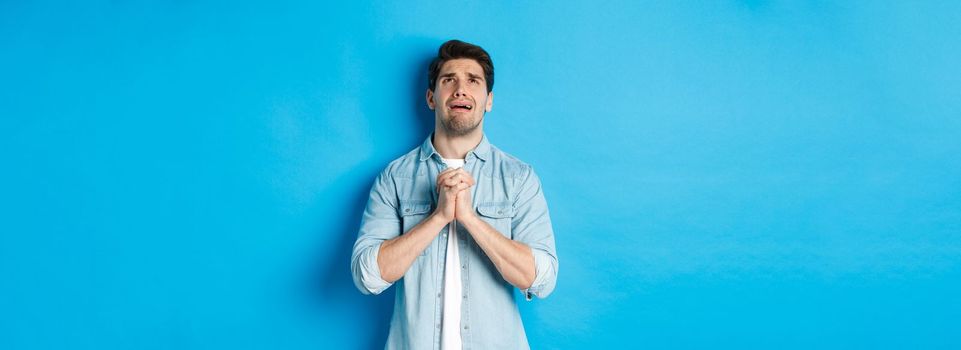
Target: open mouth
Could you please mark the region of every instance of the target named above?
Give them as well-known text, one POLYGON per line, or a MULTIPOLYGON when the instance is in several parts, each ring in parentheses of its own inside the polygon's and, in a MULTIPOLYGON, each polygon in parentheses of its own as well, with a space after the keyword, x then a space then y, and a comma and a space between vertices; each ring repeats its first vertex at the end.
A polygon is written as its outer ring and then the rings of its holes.
POLYGON ((464 102, 456 102, 450 104, 449 107, 452 111, 470 111, 474 108, 473 107, 470 103, 464 102))

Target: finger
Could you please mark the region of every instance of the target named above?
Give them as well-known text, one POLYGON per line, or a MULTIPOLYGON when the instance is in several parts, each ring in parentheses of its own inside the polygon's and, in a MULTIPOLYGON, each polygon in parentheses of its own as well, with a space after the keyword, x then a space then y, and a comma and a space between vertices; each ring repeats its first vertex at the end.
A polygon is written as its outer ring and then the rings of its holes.
POLYGON ((442 183, 442 180, 447 177, 453 174, 456 170, 457 169, 451 168, 447 168, 439 173, 437 177, 437 183, 442 183))
POLYGON ((458 193, 462 191, 466 190, 470 188, 470 185, 469 185, 465 183, 461 182, 462 183, 458 183, 454 188, 454 192, 458 193))
POLYGON ((446 179, 444 179, 442 183, 440 185, 444 186, 445 188, 450 189, 458 183, 452 179, 448 178, 446 179))
POLYGON ((436 185, 437 188, 439 189, 443 188, 446 189, 456 184, 456 182, 450 182, 452 181, 448 178, 442 178, 444 179, 439 179, 436 185))
POLYGON ((474 185, 475 184, 475 180, 473 178, 471 174, 462 168, 461 167, 457 173, 457 174, 462 180, 463 181, 470 184, 470 185, 474 185))
POLYGON ((463 175, 462 175, 458 173, 454 173, 448 178, 450 182, 451 181, 455 181, 455 183, 464 182, 463 175))
POLYGON ((454 187, 461 183, 463 183, 464 182, 460 180, 452 177, 445 180, 444 185, 450 187, 454 187))
POLYGON ((447 177, 439 178, 437 184, 435 185, 439 188, 443 187, 443 188, 447 189, 456 184, 456 182, 453 182, 451 178, 448 175, 447 177))
POLYGON ((442 180, 454 177, 461 173, 459 168, 455 169, 456 168, 447 168, 443 174, 443 178, 438 177, 442 180))
POLYGON ((463 178, 465 182, 468 182, 473 183, 474 181, 474 176, 462 168, 457 172, 457 176, 463 178))
POLYGON ((468 188, 472 185, 468 183, 459 178, 454 178, 448 179, 444 184, 453 188, 456 188, 458 184, 463 184, 467 185, 468 188))

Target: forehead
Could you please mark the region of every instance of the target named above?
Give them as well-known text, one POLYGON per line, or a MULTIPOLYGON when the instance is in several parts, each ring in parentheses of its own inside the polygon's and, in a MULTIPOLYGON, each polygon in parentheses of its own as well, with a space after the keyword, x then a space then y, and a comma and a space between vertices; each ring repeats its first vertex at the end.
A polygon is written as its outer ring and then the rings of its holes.
POLYGON ((482 67, 475 60, 471 59, 462 58, 460 59, 455 59, 445 62, 441 68, 439 73, 442 75, 449 73, 462 74, 472 73, 479 76, 484 76, 484 72, 482 67))

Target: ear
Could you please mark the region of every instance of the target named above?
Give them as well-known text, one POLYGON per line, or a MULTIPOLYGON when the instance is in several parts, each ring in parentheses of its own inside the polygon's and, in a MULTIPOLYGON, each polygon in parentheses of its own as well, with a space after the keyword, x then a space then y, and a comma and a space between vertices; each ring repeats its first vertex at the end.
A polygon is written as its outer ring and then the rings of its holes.
POLYGON ((433 93, 434 92, 429 89, 427 89, 426 94, 426 99, 429 109, 433 110, 435 109, 435 105, 433 99, 433 93))
POLYGON ((487 104, 486 102, 485 110, 486 112, 490 112, 492 108, 493 101, 494 95, 493 97, 493 92, 489 92, 488 95, 487 104))

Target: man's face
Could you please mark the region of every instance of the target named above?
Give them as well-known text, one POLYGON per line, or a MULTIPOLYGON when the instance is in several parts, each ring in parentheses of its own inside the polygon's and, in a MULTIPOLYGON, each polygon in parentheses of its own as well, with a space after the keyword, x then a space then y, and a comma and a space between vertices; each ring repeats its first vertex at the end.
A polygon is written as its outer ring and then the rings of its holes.
POLYGON ((441 68, 433 91, 427 90, 427 103, 434 112, 439 126, 444 128, 448 135, 455 136, 461 136, 469 134, 479 127, 486 112, 490 111, 492 106, 493 94, 487 92, 487 84, 482 67, 474 59, 454 59, 444 63, 441 68))

